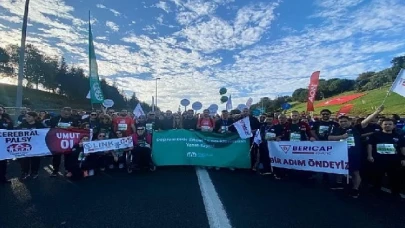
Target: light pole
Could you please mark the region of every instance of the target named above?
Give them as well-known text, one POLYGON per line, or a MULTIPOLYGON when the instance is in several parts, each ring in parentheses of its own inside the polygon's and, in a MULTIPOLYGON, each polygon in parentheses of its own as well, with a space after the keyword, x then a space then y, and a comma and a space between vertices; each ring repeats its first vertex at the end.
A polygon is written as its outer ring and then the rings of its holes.
POLYGON ((158 80, 162 79, 160 78, 156 78, 155 80, 156 84, 155 95, 155 111, 157 111, 158 97, 158 89, 157 84, 158 86, 158 80))
POLYGON ((25 5, 24 15, 23 18, 22 33, 20 50, 19 57, 19 58, 18 81, 16 99, 16 107, 17 109, 21 109, 22 105, 23 91, 22 85, 24 77, 24 72, 25 52, 26 35, 27 25, 28 16, 29 4, 29 0, 26 0, 25 5))

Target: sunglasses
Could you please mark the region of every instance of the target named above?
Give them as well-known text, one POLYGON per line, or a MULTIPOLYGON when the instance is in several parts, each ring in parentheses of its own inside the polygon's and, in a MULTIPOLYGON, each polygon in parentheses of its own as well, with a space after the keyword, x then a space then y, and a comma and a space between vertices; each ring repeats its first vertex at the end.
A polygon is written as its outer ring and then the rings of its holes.
POLYGON ((331 114, 328 113, 323 113, 320 115, 327 116, 331 114))
POLYGON ((105 138, 105 135, 100 135, 97 137, 101 138, 105 138))
POLYGON ((97 116, 97 114, 91 114, 91 116, 97 116))
POLYGON ((116 132, 117 135, 122 135, 122 133, 120 132, 116 132))

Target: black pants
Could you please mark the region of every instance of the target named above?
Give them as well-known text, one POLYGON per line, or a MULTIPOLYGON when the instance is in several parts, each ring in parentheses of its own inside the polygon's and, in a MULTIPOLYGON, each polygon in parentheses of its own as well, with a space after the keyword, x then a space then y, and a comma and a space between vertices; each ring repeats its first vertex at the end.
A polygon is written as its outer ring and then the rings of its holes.
POLYGON ((151 149, 146 147, 138 147, 140 146, 136 147, 132 150, 133 163, 138 166, 141 167, 149 166, 152 162, 151 155, 151 149))
POLYGON ((6 179, 5 175, 6 177, 7 165, 7 160, 1 160, 0 163, 0 181, 6 180, 6 179))
POLYGON ((402 182, 401 177, 401 169, 400 162, 398 159, 394 158, 381 158, 375 157, 373 177, 374 181, 374 187, 379 190, 382 186, 382 181, 385 174, 386 172, 389 179, 389 182, 392 194, 398 194, 400 193, 401 183, 402 182))
POLYGON ((32 174, 38 174, 39 169, 40 165, 40 157, 26 157, 28 158, 23 158, 19 159, 20 161, 21 169, 22 173, 28 174, 31 171, 32 174))
MULTIPOLYGON (((56 173, 59 171, 62 157, 62 154, 56 154, 52 156, 52 160, 53 172, 56 173)), ((70 154, 64 154, 64 167, 67 172, 69 170, 66 160, 67 162, 70 158, 69 159, 70 154)))
POLYGON ((271 170, 271 164, 268 147, 267 141, 263 141, 259 146, 259 153, 260 163, 262 163, 263 167, 263 171, 264 173, 272 171, 271 170))

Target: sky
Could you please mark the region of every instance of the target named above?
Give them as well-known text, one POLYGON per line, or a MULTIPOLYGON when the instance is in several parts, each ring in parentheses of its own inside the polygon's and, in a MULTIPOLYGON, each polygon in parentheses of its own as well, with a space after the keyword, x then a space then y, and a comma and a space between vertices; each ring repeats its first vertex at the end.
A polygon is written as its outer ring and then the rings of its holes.
MULTIPOLYGON (((189 99, 192 103, 200 100, 205 108, 213 104, 220 104, 220 109, 226 106, 220 102, 219 89, 224 86, 232 97, 233 106, 244 103, 251 96, 255 104, 262 97, 272 98, 282 95, 290 95, 295 89, 308 87, 310 73, 320 70, 322 79, 339 78, 354 78, 362 72, 381 70, 389 66, 393 57, 405 54, 405 5, 402 0, 252 0, 45 0, 31 0, 27 36, 27 42, 39 47, 45 53, 52 56, 63 55, 68 63, 88 70, 88 11, 91 10, 91 20, 100 77, 105 78, 110 84, 114 82, 129 96, 135 93, 140 100, 150 103, 155 93, 156 78, 162 78, 158 82, 158 106, 163 109, 177 110, 181 99, 189 99)), ((20 43, 24 0, 0 0, 0 46, 20 43)))

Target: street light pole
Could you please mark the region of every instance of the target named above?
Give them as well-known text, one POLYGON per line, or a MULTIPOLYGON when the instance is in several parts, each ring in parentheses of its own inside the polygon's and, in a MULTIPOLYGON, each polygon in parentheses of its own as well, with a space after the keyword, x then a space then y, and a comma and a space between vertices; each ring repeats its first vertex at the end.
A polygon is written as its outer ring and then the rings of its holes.
POLYGON ((158 80, 162 79, 160 78, 156 78, 156 80, 155 78, 156 82, 155 97, 155 111, 157 111, 158 97, 158 89, 157 84, 158 86, 158 80))
POLYGON ((22 106, 23 90, 22 86, 24 77, 24 72, 25 52, 26 35, 27 27, 28 14, 29 6, 29 0, 26 0, 25 5, 25 9, 23 18, 22 33, 20 49, 19 58, 18 80, 16 99, 16 108, 21 109, 22 106))

